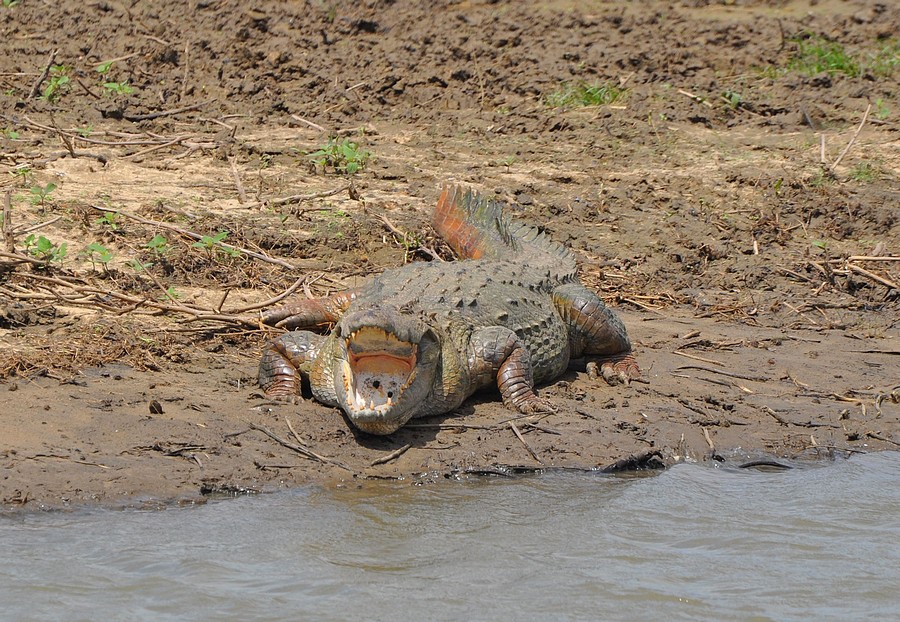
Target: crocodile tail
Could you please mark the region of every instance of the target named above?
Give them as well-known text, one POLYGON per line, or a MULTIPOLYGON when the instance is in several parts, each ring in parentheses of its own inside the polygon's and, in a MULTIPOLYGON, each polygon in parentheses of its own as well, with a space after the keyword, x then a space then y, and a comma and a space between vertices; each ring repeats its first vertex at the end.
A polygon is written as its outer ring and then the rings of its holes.
POLYGON ((484 258, 527 261, 530 265, 545 264, 560 276, 575 275, 575 256, 567 249, 536 228, 508 216, 504 213, 499 203, 474 192, 470 189, 463 189, 458 186, 445 186, 437 204, 433 219, 435 228, 461 258, 468 259, 484 258))

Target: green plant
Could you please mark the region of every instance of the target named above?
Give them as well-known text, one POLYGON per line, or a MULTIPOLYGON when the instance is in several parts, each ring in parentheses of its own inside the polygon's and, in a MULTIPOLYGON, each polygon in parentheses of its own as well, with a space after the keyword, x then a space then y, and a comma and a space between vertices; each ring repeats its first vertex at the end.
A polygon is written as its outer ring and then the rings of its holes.
POLYGON ((121 217, 117 212, 104 212, 102 216, 98 217, 94 223, 103 226, 107 226, 113 229, 117 229, 119 221, 121 217))
POLYGON ((827 247, 828 247, 827 241, 821 240, 814 240, 811 244, 816 247, 824 251, 827 251, 827 247))
POLYGON ((880 120, 886 120, 890 115, 890 110, 882 98, 880 98, 875 100, 875 116, 880 120))
POLYGON ((744 100, 743 96, 741 94, 731 90, 727 90, 723 92, 722 97, 731 109, 736 109, 740 107, 744 100))
POLYGON ((32 169, 28 166, 19 166, 9 171, 11 175, 18 176, 21 178, 21 183, 26 184, 31 179, 32 175, 32 169))
POLYGON ((147 242, 146 247, 152 251, 156 256, 162 256, 168 253, 170 249, 167 239, 163 236, 158 234, 151 239, 151 240, 147 242))
POLYGON ((831 170, 821 166, 818 171, 811 178, 808 183, 811 188, 816 188, 816 189, 825 187, 835 182, 835 177, 831 170))
POLYGON ((344 236, 344 226, 349 216, 345 211, 337 209, 324 212, 324 221, 316 226, 316 231, 319 236, 323 238, 329 238, 342 239, 344 236))
POLYGON ((29 200, 31 204, 36 206, 39 205, 43 207, 50 194, 57 188, 56 184, 51 182, 44 186, 36 185, 31 187, 30 190, 31 195, 29 200))
POLYGON ((213 236, 203 235, 200 240, 192 244, 193 247, 203 249, 213 258, 216 252, 220 252, 231 257, 236 257, 241 254, 239 250, 223 244, 224 239, 228 236, 228 231, 221 231, 213 236))
POLYGON ((43 99, 51 103, 56 103, 64 93, 68 91, 71 85, 71 79, 69 76, 70 69, 64 65, 54 65, 50 67, 48 84, 42 95, 43 99))
POLYGON ((24 243, 26 252, 37 258, 42 260, 62 263, 67 253, 67 244, 63 243, 57 245, 44 236, 40 236, 36 238, 34 234, 31 234, 25 238, 24 243))
POLYGON ((93 269, 96 270, 96 265, 98 262, 106 268, 106 266, 113 258, 111 251, 101 244, 95 242, 88 245, 80 254, 87 257, 91 261, 93 269))
POLYGON ((129 85, 126 80, 121 82, 104 82, 102 85, 108 95, 129 95, 134 93, 134 88, 129 85))
POLYGON ((110 60, 111 61, 106 61, 99 64, 95 67, 95 71, 103 75, 107 74, 113 65, 114 61, 110 60))
POLYGON ((900 40, 895 39, 891 39, 883 43, 878 50, 871 54, 866 65, 867 69, 877 76, 889 76, 893 74, 894 69, 900 66, 900 40))
POLYGON ((174 288, 174 286, 169 286, 165 291, 165 295, 158 298, 162 300, 168 299, 174 301, 181 298, 181 294, 177 292, 174 288))
POLYGON ((326 145, 322 146, 317 150, 307 155, 317 167, 325 168, 329 167, 340 173, 355 174, 365 166, 371 154, 356 143, 346 139, 340 142, 335 139, 330 139, 326 145))
POLYGON ((20 0, 2 0, 2 6, 5 8, 12 8, 16 6, 20 3, 20 0))
POLYGON ((151 262, 144 263, 135 258, 128 260, 127 265, 133 270, 138 273, 140 272, 149 270, 149 268, 153 266, 153 263, 151 262))
POLYGON ((9 127, 5 127, 0 133, 6 138, 11 140, 15 140, 20 137, 20 133, 9 127))
POLYGON ((511 167, 517 160, 515 156, 509 155, 498 161, 499 166, 505 166, 508 174, 511 167))
POLYGON ((552 107, 578 107, 608 105, 614 103, 624 94, 624 90, 617 86, 606 84, 588 84, 584 82, 577 83, 564 83, 556 90, 545 97, 545 102, 552 107))
POLYGON ((878 169, 868 162, 861 162, 852 168, 848 174, 849 178, 858 182, 871 182, 876 180, 878 176, 878 169))
POLYGON ((81 128, 77 128, 76 131, 79 135, 85 138, 89 137, 93 132, 94 129, 92 124, 90 124, 81 128))
POLYGON ((797 51, 788 65, 788 69, 811 75, 825 72, 830 74, 841 73, 853 77, 860 75, 861 71, 859 65, 844 49, 840 43, 828 40, 820 36, 808 35, 796 37, 797 51))

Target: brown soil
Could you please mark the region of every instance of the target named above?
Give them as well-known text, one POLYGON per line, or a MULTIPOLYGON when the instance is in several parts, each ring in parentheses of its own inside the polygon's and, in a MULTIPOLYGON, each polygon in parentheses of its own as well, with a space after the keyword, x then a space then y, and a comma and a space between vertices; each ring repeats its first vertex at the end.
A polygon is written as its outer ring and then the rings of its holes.
POLYGON ((467 474, 547 467, 660 466, 684 460, 824 457, 895 448, 900 444, 898 296, 900 241, 897 58, 900 6, 859 0, 707 2, 326 2, 22 2, 0 9, 1 186, 10 196, 0 270, 0 501, 5 506, 48 507, 95 502, 119 504, 200 499, 203 495, 382 477, 424 482, 467 474), (560 408, 554 416, 514 419, 490 392, 477 397, 452 416, 422 420, 385 439, 355 434, 338 412, 314 403, 268 403, 254 386, 256 359, 268 332, 193 318, 202 313, 242 314, 305 277, 300 291, 322 296, 391 266, 448 253, 427 225, 441 183, 464 182, 509 202, 522 219, 539 224, 578 253, 584 282, 598 289, 625 319, 648 383, 611 388, 574 372, 540 390, 560 408), (810 35, 839 43, 864 66, 860 75, 804 71, 790 63, 810 35), (347 177, 306 157, 331 136, 348 137, 373 155, 347 191, 347 177), (545 98, 566 83, 621 85, 625 94, 610 105, 551 107, 545 98), (228 231, 227 242, 283 263, 199 248, 172 226, 206 236, 228 231), (28 233, 68 247, 63 262, 29 262, 28 233), (294 444, 287 420, 307 446, 332 462, 309 459, 265 436, 259 426, 294 444), (50 101, 37 97, 59 78, 58 70, 39 80, 53 53, 70 79, 50 101), (111 251, 107 265, 78 253, 93 242, 111 251), (134 93, 110 94, 102 83, 127 81, 134 93), (167 253, 154 253, 146 244, 157 234, 167 237, 167 253), (127 213, 103 224, 98 206, 127 213), (334 195, 285 202, 276 199, 329 192, 334 195), (30 189, 58 185, 43 201, 30 189), (408 444, 410 449, 382 464, 373 464, 408 444), (139 272, 128 266, 133 259, 153 265, 139 272), (104 75, 94 67, 118 58, 104 75))

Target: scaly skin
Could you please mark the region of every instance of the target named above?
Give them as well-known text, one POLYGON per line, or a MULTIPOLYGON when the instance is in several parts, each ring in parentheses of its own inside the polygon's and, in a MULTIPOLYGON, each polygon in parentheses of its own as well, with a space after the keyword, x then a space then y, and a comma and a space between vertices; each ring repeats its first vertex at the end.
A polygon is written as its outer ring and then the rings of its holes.
POLYGON ((296 329, 268 343, 260 363, 259 382, 269 396, 282 399, 299 395, 302 377, 308 379, 316 400, 342 409, 357 428, 375 434, 390 434, 411 418, 451 412, 478 389, 496 385, 506 406, 527 414, 554 409, 535 394, 534 385, 558 377, 574 358, 587 358, 598 364, 606 381, 628 381, 640 376, 624 326, 596 295, 577 281, 573 254, 537 230, 507 218, 496 204, 454 188, 443 191, 435 213, 435 228, 465 260, 452 263, 415 263, 384 272, 359 289, 315 300, 300 299, 262 316, 265 324, 296 329), (316 335, 309 330, 334 325, 328 336, 316 335))

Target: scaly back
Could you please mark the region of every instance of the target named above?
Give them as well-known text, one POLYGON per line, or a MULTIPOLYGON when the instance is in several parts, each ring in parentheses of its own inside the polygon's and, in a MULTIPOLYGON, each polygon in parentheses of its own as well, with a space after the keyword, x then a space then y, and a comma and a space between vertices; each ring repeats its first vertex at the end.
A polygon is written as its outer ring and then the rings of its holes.
POLYGON ((494 259, 527 264, 536 270, 547 271, 552 279, 563 283, 574 279, 576 272, 575 258, 572 252, 534 227, 507 216, 497 202, 483 197, 469 189, 464 190, 457 186, 445 187, 439 199, 433 219, 435 229, 462 259, 494 259))

